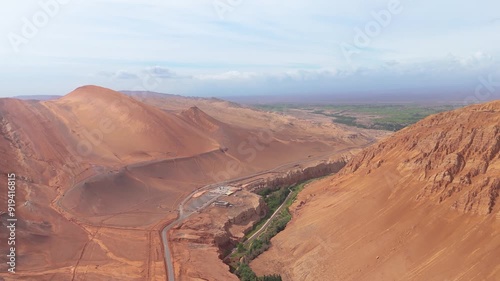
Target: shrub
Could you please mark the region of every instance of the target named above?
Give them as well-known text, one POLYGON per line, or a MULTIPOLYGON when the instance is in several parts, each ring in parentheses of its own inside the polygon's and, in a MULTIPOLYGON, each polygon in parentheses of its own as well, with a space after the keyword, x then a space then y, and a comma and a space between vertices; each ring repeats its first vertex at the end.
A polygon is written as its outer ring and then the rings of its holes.
POLYGON ((240 243, 237 245, 237 252, 240 253, 244 253, 246 250, 244 246, 244 244, 240 243))

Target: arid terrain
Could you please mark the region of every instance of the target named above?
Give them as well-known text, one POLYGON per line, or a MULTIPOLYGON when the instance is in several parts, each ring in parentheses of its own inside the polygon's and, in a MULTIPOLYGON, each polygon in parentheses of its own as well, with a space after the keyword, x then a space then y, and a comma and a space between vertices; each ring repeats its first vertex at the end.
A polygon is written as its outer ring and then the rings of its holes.
MULTIPOLYGON (((270 216, 268 206, 257 192, 267 188, 288 187, 310 179, 321 178, 308 184, 291 206, 292 221, 271 240, 271 247, 249 263, 257 275, 280 274, 284 280, 497 280, 500 276, 500 239, 498 198, 499 194, 500 105, 497 101, 433 115, 392 135, 388 132, 338 125, 330 120, 259 110, 218 99, 192 98, 147 92, 119 92, 95 86, 83 86, 61 98, 42 101, 10 99, 0 99, 1 129, 2 177, 14 171, 17 177, 17 275, 0 273, 0 279, 12 280, 239 280, 224 261, 263 218, 270 216)), ((1 256, 0 270, 6 268, 5 257, 1 256)), ((2 223, 7 224, 7 213, 1 213, 2 223)), ((0 198, 7 201, 5 192, 0 198)))
POLYGON ((91 1, 41 0, 33 1, 2 1, 0 21, 0 150, 0 281, 443 281, 500 281, 500 1, 488 1, 485 6, 472 1, 359 1, 322 0, 260 1, 226 0, 194 1, 95 0, 91 1))
POLYGON ((286 228, 271 240, 273 246, 250 264, 258 275, 279 273, 286 280, 496 280, 500 280, 500 208, 498 202, 500 188, 500 101, 493 101, 431 116, 362 151, 339 174, 311 183, 300 195, 292 207, 293 218, 286 228))
MULTIPOLYGON (((385 136, 385 132, 344 127, 331 123, 312 122, 285 115, 255 110, 217 99, 188 98, 152 93, 121 93, 95 86, 84 86, 59 99, 43 101, 8 99, 0 99, 1 149, 1 180, 6 182, 5 173, 15 172, 17 176, 18 264, 15 277, 6 273, 5 255, 1 257, 0 278, 7 280, 165 280, 167 276, 161 230, 178 217, 180 203, 200 187, 241 178, 241 185, 313 166, 335 159, 348 159, 361 148, 385 136)), ((205 253, 214 257, 207 262, 206 257, 188 249, 183 237, 211 243, 210 233, 203 230, 224 225, 230 229, 230 237, 237 238, 260 217, 252 215, 252 210, 259 212, 258 196, 244 189, 228 200, 236 207, 227 210, 232 216, 212 207, 182 224, 181 229, 190 229, 186 233, 175 230, 168 236, 172 242, 175 271, 179 274, 196 269, 195 275, 205 268, 218 269, 233 277, 219 258, 219 248, 205 253), (203 261, 204 267, 196 266, 203 261), (231 222, 226 219, 235 216, 231 222)), ((6 223, 6 214, 2 214, 2 223, 6 223)), ((192 280, 188 273, 184 280, 192 280)), ((0 198, 5 201, 6 192, 0 198)), ((6 251, 5 244, 0 249, 6 251)))

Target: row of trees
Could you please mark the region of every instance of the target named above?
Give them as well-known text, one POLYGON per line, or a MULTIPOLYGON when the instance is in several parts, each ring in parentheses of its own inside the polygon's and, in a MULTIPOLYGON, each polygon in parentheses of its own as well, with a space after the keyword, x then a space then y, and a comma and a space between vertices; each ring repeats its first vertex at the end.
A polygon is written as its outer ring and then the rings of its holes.
POLYGON ((244 263, 243 263, 239 266, 237 274, 242 281, 282 281, 282 279, 280 275, 275 274, 271 275, 267 275, 259 277, 255 274, 248 264, 244 263))
POLYGON ((285 203, 286 205, 276 216, 263 233, 246 248, 242 242, 237 245, 237 257, 241 260, 237 265, 235 273, 242 281, 280 281, 282 280, 281 276, 277 274, 258 277, 253 271, 248 264, 248 262, 254 259, 269 248, 271 244, 271 238, 281 231, 284 230, 287 224, 291 219, 291 215, 288 208, 295 199, 297 195, 303 188, 306 183, 302 183, 290 188, 285 186, 277 190, 267 188, 258 193, 265 198, 264 199, 270 211, 270 212, 266 218, 276 210, 278 209, 281 204, 285 203), (294 191, 291 197, 284 203, 291 191, 294 191))

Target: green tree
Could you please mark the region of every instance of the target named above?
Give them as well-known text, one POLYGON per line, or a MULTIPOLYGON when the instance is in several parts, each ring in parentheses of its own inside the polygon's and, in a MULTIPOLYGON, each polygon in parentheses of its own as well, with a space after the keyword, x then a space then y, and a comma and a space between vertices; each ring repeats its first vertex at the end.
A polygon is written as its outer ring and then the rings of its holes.
POLYGON ((246 251, 245 247, 243 243, 238 243, 237 248, 238 253, 244 253, 246 251))

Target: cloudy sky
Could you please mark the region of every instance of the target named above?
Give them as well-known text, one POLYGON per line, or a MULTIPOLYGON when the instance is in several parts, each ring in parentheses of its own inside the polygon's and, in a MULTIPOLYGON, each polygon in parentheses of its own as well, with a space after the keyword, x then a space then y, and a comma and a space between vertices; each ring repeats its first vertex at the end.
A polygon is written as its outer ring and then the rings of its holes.
POLYGON ((333 95, 360 93, 381 93, 410 94, 447 92, 456 94, 458 98, 473 93, 482 80, 489 80, 490 98, 500 98, 500 2, 493 0, 468 1, 464 0, 352 0, 348 1, 326 0, 181 0, 26 0, 5 2, 0 12, 0 96, 47 94, 62 95, 81 85, 94 84, 121 90, 146 90, 184 95, 207 96, 324 94, 333 95))

